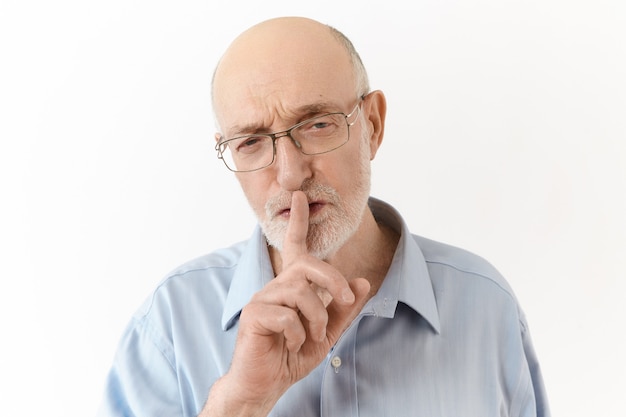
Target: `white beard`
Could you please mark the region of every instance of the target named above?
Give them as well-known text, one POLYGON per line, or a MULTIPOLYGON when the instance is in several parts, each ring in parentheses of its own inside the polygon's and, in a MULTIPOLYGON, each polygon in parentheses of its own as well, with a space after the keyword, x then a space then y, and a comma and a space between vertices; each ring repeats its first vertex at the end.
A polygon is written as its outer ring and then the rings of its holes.
MULTIPOLYGON (((342 198, 334 188, 318 183, 314 179, 309 179, 304 182, 301 189, 307 196, 308 201, 322 200, 328 203, 324 208, 323 214, 309 221, 309 228, 307 238, 307 246, 310 254, 320 259, 327 259, 337 252, 356 231, 361 223, 363 213, 366 208, 370 190, 370 162, 369 149, 366 141, 362 140, 360 146, 360 162, 356 173, 357 179, 350 194, 342 198)), ((263 231, 269 244, 280 251, 282 250, 284 237, 288 226, 288 220, 274 216, 280 210, 291 205, 291 192, 285 191, 269 199, 265 206, 265 213, 256 213, 263 231)))

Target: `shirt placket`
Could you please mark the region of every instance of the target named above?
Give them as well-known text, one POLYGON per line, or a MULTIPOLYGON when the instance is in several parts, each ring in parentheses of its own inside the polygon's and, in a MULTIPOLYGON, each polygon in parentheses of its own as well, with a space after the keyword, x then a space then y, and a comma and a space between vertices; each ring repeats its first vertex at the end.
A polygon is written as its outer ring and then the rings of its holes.
POLYGON ((356 335, 361 316, 359 316, 346 331, 335 346, 329 353, 325 361, 325 368, 322 381, 320 403, 321 417, 327 417, 339 416, 346 417, 358 417, 357 379, 355 361, 356 335))

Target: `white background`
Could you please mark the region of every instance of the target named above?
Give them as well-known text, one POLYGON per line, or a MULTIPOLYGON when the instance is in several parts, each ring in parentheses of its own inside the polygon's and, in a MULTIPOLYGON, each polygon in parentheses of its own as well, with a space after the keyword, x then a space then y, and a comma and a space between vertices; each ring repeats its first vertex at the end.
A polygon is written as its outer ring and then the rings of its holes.
POLYGON ((218 58, 235 35, 253 23, 279 15, 307 15, 342 29, 354 42, 370 72, 372 86, 387 93, 389 112, 385 142, 374 164, 373 193, 400 208, 415 233, 464 247, 486 257, 509 279, 527 313, 555 416, 624 416, 626 381, 625 339, 626 201, 626 8, 621 0, 514 0, 322 1, 300 6, 288 1, 4 1, 0 5, 0 280, 0 380, 0 415, 86 416, 95 414, 106 373, 121 332, 135 309, 168 271, 188 259, 248 237, 255 222, 235 181, 216 158, 212 149, 213 124, 209 98, 211 73, 218 58))

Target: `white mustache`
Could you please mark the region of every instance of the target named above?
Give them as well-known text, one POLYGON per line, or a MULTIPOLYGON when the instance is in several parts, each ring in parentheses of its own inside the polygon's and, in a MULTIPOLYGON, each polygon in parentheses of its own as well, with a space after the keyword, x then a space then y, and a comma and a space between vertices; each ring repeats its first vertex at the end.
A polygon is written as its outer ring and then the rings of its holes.
MULTIPOLYGON (((332 187, 312 181, 306 181, 303 185, 300 190, 304 192, 308 202, 322 200, 332 204, 338 204, 340 200, 338 192, 332 187)), ((278 213, 291 206, 292 196, 292 192, 284 191, 272 197, 265 203, 265 211, 268 219, 272 218, 278 213)))

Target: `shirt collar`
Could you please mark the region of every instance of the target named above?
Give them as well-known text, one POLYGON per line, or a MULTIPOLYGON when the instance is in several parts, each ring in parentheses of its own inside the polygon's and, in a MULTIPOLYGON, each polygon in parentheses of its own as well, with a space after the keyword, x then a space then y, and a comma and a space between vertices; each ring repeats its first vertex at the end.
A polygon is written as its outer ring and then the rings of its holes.
MULTIPOLYGON (((369 205, 376 219, 400 233, 400 239, 390 267, 386 277, 378 292, 365 306, 362 313, 391 318, 395 313, 398 301, 406 304, 427 320, 436 332, 440 333, 440 323, 434 293, 425 260, 420 249, 401 216, 394 208, 380 200, 370 197, 369 205)), ((250 300, 254 294, 263 288, 274 276, 265 239, 260 227, 257 226, 251 238, 245 247, 235 271, 228 293, 222 318, 222 329, 227 330, 235 323, 242 309, 250 300)))
POLYGON ((372 314, 377 316, 390 318, 394 317, 398 302, 404 303, 423 317, 438 334, 440 330, 440 322, 433 288, 427 266, 422 252, 403 218, 391 205, 370 196, 369 205, 377 221, 386 224, 401 235, 391 264, 384 281, 377 293, 366 305, 363 310, 363 314, 372 314))
POLYGON ((241 256, 235 270, 227 296, 222 317, 222 326, 223 330, 229 329, 235 322, 244 306, 248 303, 254 294, 262 289, 274 276, 266 241, 260 226, 257 226, 252 236, 244 248, 241 256))

